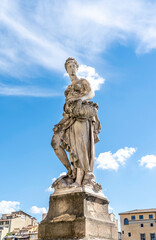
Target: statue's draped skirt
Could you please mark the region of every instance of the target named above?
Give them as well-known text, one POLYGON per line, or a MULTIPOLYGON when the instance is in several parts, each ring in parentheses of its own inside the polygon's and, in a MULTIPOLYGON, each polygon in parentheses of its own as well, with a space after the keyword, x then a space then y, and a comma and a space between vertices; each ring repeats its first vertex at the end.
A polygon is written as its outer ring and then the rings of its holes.
POLYGON ((90 171, 93 172, 95 155, 94 144, 99 141, 98 134, 101 128, 99 120, 96 113, 96 108, 92 102, 83 102, 80 106, 78 102, 74 102, 70 104, 66 103, 64 108, 66 112, 64 112, 63 118, 53 129, 55 134, 59 134, 60 144, 62 148, 68 151, 70 155, 70 160, 74 168, 81 168, 86 172, 90 171), (69 111, 72 109, 71 113, 69 111))
POLYGON ((85 172, 89 171, 93 171, 94 163, 94 155, 95 157, 94 150, 94 137, 93 133, 94 125, 93 127, 94 122, 91 120, 76 120, 70 127, 65 130, 61 140, 62 140, 62 146, 69 152, 70 156, 70 160, 74 167, 83 169, 85 172))

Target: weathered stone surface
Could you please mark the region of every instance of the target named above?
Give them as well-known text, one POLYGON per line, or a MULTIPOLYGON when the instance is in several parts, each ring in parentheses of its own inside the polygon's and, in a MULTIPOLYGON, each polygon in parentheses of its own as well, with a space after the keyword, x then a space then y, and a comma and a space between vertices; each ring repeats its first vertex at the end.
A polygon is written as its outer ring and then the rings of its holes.
POLYGON ((53 184, 52 187, 56 190, 69 188, 73 186, 76 187, 87 185, 89 185, 97 191, 101 191, 102 187, 101 185, 95 182, 95 177, 93 173, 95 157, 95 145, 99 140, 98 134, 100 133, 101 126, 98 117, 97 113, 98 109, 98 104, 90 101, 95 95, 91 85, 87 79, 81 78, 79 79, 76 73, 78 68, 78 64, 76 60, 70 57, 66 60, 65 65, 68 74, 71 80, 71 84, 66 88, 65 94, 66 100, 63 109, 63 119, 53 128, 54 134, 51 143, 55 153, 58 158, 67 169, 67 175, 59 177, 53 184), (68 159, 66 152, 69 152, 70 159, 68 159))
POLYGON ((108 212, 108 206, 109 202, 107 198, 99 194, 95 194, 86 192, 84 191, 76 192, 72 192, 67 194, 56 195, 54 194, 50 196, 49 209, 47 216, 39 225, 39 238, 44 240, 49 239, 98 239, 117 240, 118 233, 117 226, 117 222, 112 221, 108 212))

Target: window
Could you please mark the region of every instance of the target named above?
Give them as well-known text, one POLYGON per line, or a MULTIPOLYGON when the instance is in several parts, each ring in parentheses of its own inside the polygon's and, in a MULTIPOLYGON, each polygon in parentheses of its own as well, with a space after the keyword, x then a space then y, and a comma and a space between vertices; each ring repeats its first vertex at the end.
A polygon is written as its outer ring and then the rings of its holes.
POLYGON ((155 233, 151 233, 150 236, 150 240, 155 240, 155 233))
POLYGON ((153 223, 151 223, 150 226, 153 227, 153 223))
POLYGON ((140 234, 140 240, 146 240, 146 235, 144 234, 140 234))
POLYGON ((131 233, 129 231, 128 236, 129 237, 131 237, 131 233))
POLYGON ((135 220, 135 216, 131 216, 131 220, 135 220))
POLYGON ((3 222, 0 222, 0 225, 3 225, 3 222))
POLYGON ((124 225, 129 225, 129 221, 126 217, 124 220, 124 225))
POLYGON ((150 214, 149 217, 149 219, 153 219, 153 214, 150 214))
POLYGON ((124 231, 122 231, 122 234, 124 234, 124 231))
POLYGON ((139 215, 139 219, 143 219, 143 215, 139 215))
POLYGON ((141 224, 140 227, 143 228, 144 226, 144 224, 141 224))

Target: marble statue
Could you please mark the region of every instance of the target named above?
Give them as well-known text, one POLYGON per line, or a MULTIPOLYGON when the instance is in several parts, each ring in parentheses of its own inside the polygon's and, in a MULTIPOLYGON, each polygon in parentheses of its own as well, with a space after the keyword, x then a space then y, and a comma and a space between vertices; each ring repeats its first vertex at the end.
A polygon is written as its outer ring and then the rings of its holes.
POLYGON ((101 185, 95 182, 95 178, 93 173, 95 157, 95 145, 99 140, 98 135, 101 129, 100 122, 97 115, 98 105, 90 101, 94 96, 94 92, 90 84, 86 79, 82 78, 79 79, 76 74, 79 66, 77 62, 74 58, 69 57, 65 63, 65 68, 71 80, 71 84, 67 88, 64 93, 66 98, 65 103, 63 109, 63 119, 53 128, 54 134, 51 143, 55 153, 67 170, 67 175, 59 178, 54 182, 52 186, 56 189, 69 188, 74 187, 78 187, 86 185, 91 186, 97 191, 101 191, 101 185), (69 160, 65 151, 69 152, 70 160, 69 160))
POLYGON ((78 67, 77 61, 73 58, 68 58, 65 63, 65 67, 72 83, 66 88, 65 95, 66 98, 63 110, 63 118, 53 129, 54 133, 51 144, 57 156, 67 170, 67 174, 58 178, 52 185, 54 192, 50 195, 48 212, 45 218, 40 222, 38 230, 38 238, 41 240, 66 240, 70 239, 85 240, 118 240, 118 222, 113 218, 111 216, 108 211, 109 201, 102 191, 102 188, 100 184, 96 183, 95 178, 93 173, 95 156, 94 146, 99 140, 98 135, 100 131, 100 122, 97 115, 98 105, 90 100, 94 97, 94 93, 89 82, 83 78, 78 78, 76 74, 78 67), (67 151, 70 155, 68 160, 67 151))

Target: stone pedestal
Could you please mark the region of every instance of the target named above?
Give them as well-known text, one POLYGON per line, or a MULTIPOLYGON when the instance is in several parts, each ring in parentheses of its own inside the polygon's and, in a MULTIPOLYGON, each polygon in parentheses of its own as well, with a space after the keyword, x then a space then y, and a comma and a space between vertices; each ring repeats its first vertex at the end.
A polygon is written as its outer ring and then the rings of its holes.
POLYGON ((39 225, 39 239, 49 240, 78 239, 84 239, 88 240, 92 239, 101 240, 118 240, 118 229, 116 221, 112 221, 108 212, 108 206, 109 202, 106 197, 102 194, 91 192, 83 188, 77 188, 71 192, 67 192, 62 194, 53 194, 50 196, 49 209, 48 213, 46 217, 39 225))

